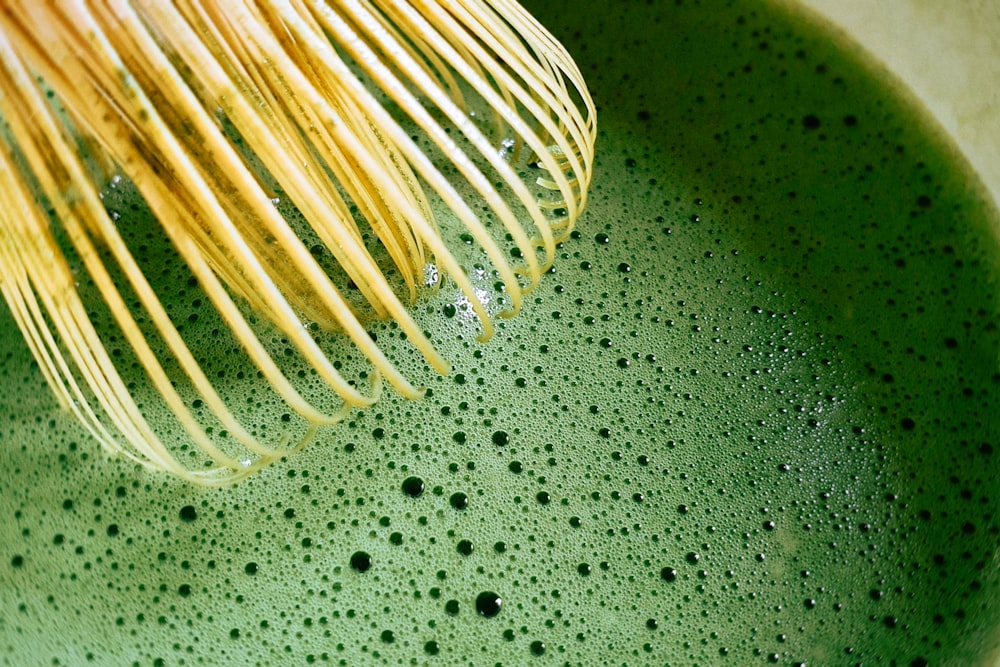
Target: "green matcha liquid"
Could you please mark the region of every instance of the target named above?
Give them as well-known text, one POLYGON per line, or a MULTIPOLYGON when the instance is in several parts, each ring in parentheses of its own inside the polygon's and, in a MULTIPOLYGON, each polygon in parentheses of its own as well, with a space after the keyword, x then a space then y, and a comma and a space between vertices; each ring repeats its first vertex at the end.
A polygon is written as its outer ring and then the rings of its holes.
MULTIPOLYGON (((531 6, 574 53, 601 107, 598 173, 587 213, 546 280, 486 346, 449 287, 416 306, 455 372, 440 378, 422 366, 388 326, 378 333, 408 374, 432 390, 422 402, 393 396, 320 435, 304 452, 231 489, 203 490, 111 460, 52 401, 9 316, 4 314, 0 517, 0 664, 284 664, 970 665, 996 658, 1000 644, 1000 373, 998 216, 965 166, 880 74, 821 31, 760 2, 594 3, 592 12, 565 1, 531 6)), ((233 391, 245 393, 263 434, 279 431, 283 407, 254 398, 254 373, 232 374, 233 391)), ((178 293, 176 308, 195 308, 196 295, 178 293)), ((205 364, 226 367, 225 354, 210 349, 205 364)))

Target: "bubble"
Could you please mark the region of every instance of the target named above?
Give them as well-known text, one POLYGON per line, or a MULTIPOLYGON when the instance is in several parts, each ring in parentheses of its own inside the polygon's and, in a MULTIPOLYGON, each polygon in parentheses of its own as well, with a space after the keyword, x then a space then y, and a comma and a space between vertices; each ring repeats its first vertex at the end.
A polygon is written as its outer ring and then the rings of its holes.
POLYGON ((361 573, 367 572, 373 566, 373 560, 370 554, 364 551, 355 551, 350 558, 350 564, 353 569, 361 573))
POLYGON ((449 501, 452 507, 458 510, 464 510, 469 504, 469 496, 463 492, 456 492, 451 495, 449 501))
POLYGON ((478 594, 475 603, 476 609, 479 614, 485 617, 495 617, 500 611, 503 605, 503 600, 499 595, 491 591, 485 591, 478 594))
POLYGON ((406 478, 402 483, 402 489, 405 494, 411 497, 416 498, 423 494, 425 487, 423 479, 415 476, 411 476, 406 478))

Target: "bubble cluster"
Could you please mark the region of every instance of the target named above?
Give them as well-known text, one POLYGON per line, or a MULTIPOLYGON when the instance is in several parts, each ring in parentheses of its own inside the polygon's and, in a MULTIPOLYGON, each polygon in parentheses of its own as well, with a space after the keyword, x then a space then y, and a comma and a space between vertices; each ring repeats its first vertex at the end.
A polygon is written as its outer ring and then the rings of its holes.
MULTIPOLYGON (((311 447, 233 488, 206 491, 102 457, 72 419, 54 408, 40 373, 14 336, 1 337, 4 483, 0 489, 0 663, 92 664, 543 664, 976 664, 980 647, 995 645, 1000 593, 994 557, 1000 532, 997 373, 1000 252, 989 228, 998 218, 969 185, 972 178, 915 112, 840 44, 777 8, 742 1, 709 10, 694 3, 604 3, 599 18, 559 2, 530 5, 578 57, 602 106, 599 173, 589 210, 551 272, 486 346, 453 284, 415 306, 434 342, 456 366, 450 377, 431 374, 390 324, 371 329, 407 376, 425 378, 428 395, 415 403, 392 395, 320 433, 311 447), (635 42, 648 29, 668 36, 635 42), (665 80, 638 73, 638 61, 665 80)), ((224 376, 264 434, 278 433, 285 409, 255 394, 254 377, 208 330, 204 364, 224 376)), ((168 265, 163 278, 192 315, 199 312, 197 286, 168 265)), ((469 253, 470 275, 485 294, 505 298, 485 262, 469 253)))

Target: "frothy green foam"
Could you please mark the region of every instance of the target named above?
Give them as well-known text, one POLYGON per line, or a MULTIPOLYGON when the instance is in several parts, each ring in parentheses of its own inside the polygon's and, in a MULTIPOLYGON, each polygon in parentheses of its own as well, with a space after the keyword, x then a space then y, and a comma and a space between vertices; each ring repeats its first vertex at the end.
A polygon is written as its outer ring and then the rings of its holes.
MULTIPOLYGON (((0 448, 0 661, 11 664, 524 664, 733 664, 975 663, 998 651, 1000 577, 997 573, 1000 365, 997 217, 968 172, 922 116, 893 93, 882 74, 798 18, 752 2, 727 7, 602 3, 600 17, 553 2, 533 7, 575 54, 601 106, 600 170, 580 229, 518 318, 499 323, 496 339, 485 345, 449 287, 418 305, 423 324, 456 368, 450 376, 434 376, 388 326, 376 331, 404 370, 432 390, 418 403, 392 396, 321 436, 301 454, 231 489, 203 490, 106 460, 65 414, 58 413, 5 314, 3 444, 0 448)), ((213 356, 266 432, 282 430, 282 406, 255 402, 254 377, 213 356)), ((178 308, 193 304, 193 287, 178 279, 178 308)))

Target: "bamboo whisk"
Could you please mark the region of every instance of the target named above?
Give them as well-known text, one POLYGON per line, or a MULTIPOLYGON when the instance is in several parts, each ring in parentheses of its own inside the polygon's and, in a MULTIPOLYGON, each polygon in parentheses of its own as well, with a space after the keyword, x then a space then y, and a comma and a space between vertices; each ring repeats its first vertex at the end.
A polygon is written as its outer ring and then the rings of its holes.
POLYGON ((421 396, 365 328, 371 318, 392 320, 431 367, 443 373, 450 369, 408 310, 420 287, 445 277, 457 286, 480 322, 483 341, 492 334, 491 316, 516 314, 523 296, 547 269, 585 204, 596 135, 595 109, 579 71, 561 45, 513 0, 0 0, 0 289, 53 393, 108 451, 203 484, 223 484, 247 474, 307 442, 317 429, 377 400, 382 379, 408 398, 421 396), (104 199, 126 182, 142 197, 197 289, 257 373, 257 383, 304 420, 298 435, 266 443, 204 368, 207 351, 186 337, 183 319, 129 236, 131 216, 111 211, 104 199), (459 235, 480 252, 503 287, 504 311, 492 313, 453 251, 459 235), (319 338, 335 329, 371 367, 371 384, 349 380, 319 338), (325 392, 304 392, 272 345, 276 338, 325 392), (140 368, 162 407, 146 405, 123 365, 140 368), (152 412, 170 415, 172 426, 163 431, 146 418, 152 412), (283 214, 274 203, 294 204, 294 215, 283 214))

